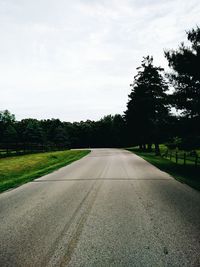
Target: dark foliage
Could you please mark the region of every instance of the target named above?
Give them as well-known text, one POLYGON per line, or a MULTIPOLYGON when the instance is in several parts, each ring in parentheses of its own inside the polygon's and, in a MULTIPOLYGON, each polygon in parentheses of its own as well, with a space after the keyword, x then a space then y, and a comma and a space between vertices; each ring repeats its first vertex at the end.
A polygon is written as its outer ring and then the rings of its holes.
POLYGON ((172 73, 168 74, 171 84, 174 88, 174 92, 171 96, 171 104, 181 111, 182 115, 179 119, 179 131, 178 136, 182 138, 181 147, 188 150, 193 149, 200 147, 200 28, 197 27, 187 32, 187 38, 190 43, 190 46, 186 46, 183 42, 177 50, 170 50, 165 52, 165 55, 168 60, 170 68, 172 69, 172 73))
POLYGON ((124 136, 125 123, 123 117, 120 115, 111 116, 111 115, 106 116, 98 121, 90 121, 90 120, 72 123, 68 122, 62 122, 58 119, 44 120, 28 119, 24 119, 20 121, 15 121, 15 117, 8 110, 0 112, 0 147, 6 149, 41 150, 45 150, 64 149, 74 147, 72 148, 93 147, 122 147, 125 143, 126 138, 124 136))
POLYGON ((200 116, 200 28, 198 27, 187 32, 187 36, 188 40, 191 44, 191 46, 186 46, 183 42, 177 50, 170 50, 165 52, 165 55, 168 60, 169 64, 173 71, 169 76, 171 82, 175 89, 172 99, 172 104, 177 108, 183 111, 183 114, 191 117, 200 116))
POLYGON ((168 98, 166 92, 168 88, 166 83, 162 75, 163 68, 159 67, 155 67, 153 64, 153 58, 148 56, 143 59, 141 66, 138 68, 138 74, 134 77, 134 81, 131 85, 132 89, 127 106, 127 111, 125 112, 125 116, 129 132, 131 135, 130 137, 134 139, 136 143, 145 148, 146 144, 149 144, 149 149, 151 149, 151 144, 154 143, 157 149, 157 153, 159 153, 158 143, 163 142, 166 137, 165 133, 167 125, 169 121, 169 115, 168 98))

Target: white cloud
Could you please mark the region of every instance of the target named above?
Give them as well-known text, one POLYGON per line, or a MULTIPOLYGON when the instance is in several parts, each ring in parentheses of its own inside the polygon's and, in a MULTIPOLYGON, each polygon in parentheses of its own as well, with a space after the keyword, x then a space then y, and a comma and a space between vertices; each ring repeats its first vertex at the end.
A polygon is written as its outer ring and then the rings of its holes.
POLYGON ((133 78, 136 67, 140 64, 142 57, 149 54, 154 56, 156 64, 166 67, 167 63, 163 55, 163 48, 176 48, 179 43, 185 39, 185 31, 195 26, 199 22, 200 2, 196 0, 189 1, 185 0, 109 0, 79 0, 73 1, 67 0, 37 0, 33 1, 21 0, 0 0, 0 34, 1 38, 0 47, 0 86, 1 90, 0 109, 9 109, 16 114, 18 119, 27 117, 44 118, 58 117, 65 120, 97 119, 109 113, 121 113, 126 109, 127 96, 130 90, 129 85, 133 78))

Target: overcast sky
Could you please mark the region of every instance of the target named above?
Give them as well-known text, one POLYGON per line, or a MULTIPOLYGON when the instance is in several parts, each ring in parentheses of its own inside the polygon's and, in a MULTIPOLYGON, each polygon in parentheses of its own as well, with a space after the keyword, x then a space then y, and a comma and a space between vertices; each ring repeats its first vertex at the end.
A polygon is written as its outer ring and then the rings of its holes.
POLYGON ((186 38, 185 31, 200 24, 200 0, 194 0, 64 0, 0 0, 0 110, 9 109, 19 119, 31 117, 40 119, 51 118, 59 118, 66 121, 77 121, 89 119, 96 120, 107 114, 124 113, 130 89, 129 85, 143 56, 154 55, 155 64, 166 67, 167 63, 163 55, 163 48, 175 48, 186 38))

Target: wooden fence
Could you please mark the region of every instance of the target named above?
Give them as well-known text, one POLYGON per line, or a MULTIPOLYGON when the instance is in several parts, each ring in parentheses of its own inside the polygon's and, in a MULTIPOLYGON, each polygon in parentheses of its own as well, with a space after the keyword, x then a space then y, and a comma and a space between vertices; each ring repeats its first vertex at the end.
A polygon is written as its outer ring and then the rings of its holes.
POLYGON ((191 152, 173 151, 167 150, 162 156, 167 158, 176 163, 176 164, 191 165, 197 166, 200 165, 200 159, 199 155, 195 152, 191 152))

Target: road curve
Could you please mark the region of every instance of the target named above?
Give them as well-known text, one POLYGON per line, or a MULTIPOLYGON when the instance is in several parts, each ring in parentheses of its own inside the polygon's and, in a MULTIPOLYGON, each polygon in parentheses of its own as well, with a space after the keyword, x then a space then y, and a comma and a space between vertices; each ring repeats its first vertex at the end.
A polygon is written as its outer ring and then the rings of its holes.
POLYGON ((84 266, 89 267, 106 266, 200 266, 200 193, 185 185, 180 183, 137 156, 127 151, 118 149, 94 149, 88 156, 48 175, 10 191, 2 193, 0 197, 0 266, 26 267, 37 266, 84 266))

